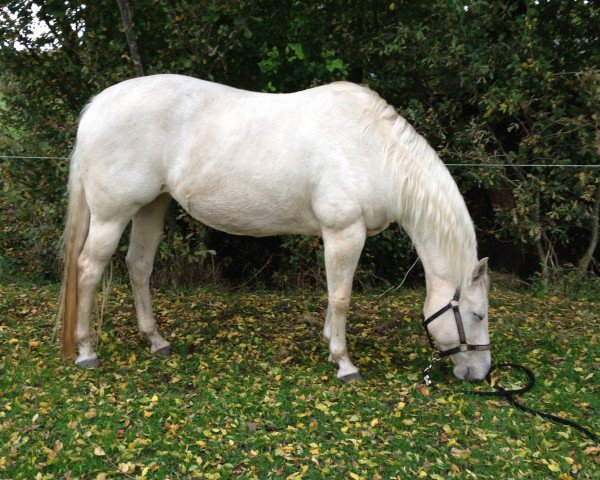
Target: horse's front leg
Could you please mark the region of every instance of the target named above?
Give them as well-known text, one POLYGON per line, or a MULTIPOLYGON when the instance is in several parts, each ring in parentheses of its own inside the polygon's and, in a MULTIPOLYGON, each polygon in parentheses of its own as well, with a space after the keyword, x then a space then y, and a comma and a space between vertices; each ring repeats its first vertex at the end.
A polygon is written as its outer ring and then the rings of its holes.
POLYGON ((152 352, 166 355, 171 352, 171 344, 160 335, 158 331, 152 309, 149 282, 153 267, 155 254, 158 247, 163 228, 164 220, 168 206, 172 198, 167 194, 160 196, 151 203, 140 209, 133 219, 132 223, 131 238, 126 260, 131 282, 140 335, 149 345, 152 352))
POLYGON ((348 354, 346 340, 346 318, 350 303, 353 277, 366 237, 366 230, 363 222, 358 222, 341 230, 323 228, 323 237, 325 253, 325 263, 329 298, 327 317, 324 328, 324 338, 329 343, 330 361, 338 365, 337 378, 345 382, 361 379, 358 369, 352 362, 348 354))

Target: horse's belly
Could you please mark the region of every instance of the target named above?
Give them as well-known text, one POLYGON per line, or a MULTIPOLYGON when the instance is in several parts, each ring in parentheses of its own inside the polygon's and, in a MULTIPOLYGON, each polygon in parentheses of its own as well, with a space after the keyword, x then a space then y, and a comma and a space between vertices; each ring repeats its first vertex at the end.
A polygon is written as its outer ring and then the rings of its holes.
POLYGON ((181 201, 182 205, 195 219, 212 228, 232 234, 254 236, 258 237, 288 234, 301 234, 316 235, 320 234, 320 225, 307 202, 281 201, 277 202, 251 195, 220 196, 214 195, 191 194, 181 201))

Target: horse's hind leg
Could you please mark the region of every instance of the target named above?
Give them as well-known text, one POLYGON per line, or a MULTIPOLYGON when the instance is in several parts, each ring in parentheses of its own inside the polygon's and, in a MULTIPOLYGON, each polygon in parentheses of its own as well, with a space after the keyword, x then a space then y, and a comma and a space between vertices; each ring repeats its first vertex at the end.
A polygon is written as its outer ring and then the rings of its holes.
POLYGON ((169 195, 165 194, 158 197, 151 203, 140 209, 133 219, 130 244, 126 258, 126 263, 129 272, 136 310, 140 336, 149 343, 152 352, 169 355, 171 346, 158 332, 152 309, 149 282, 155 255, 163 229, 164 220, 168 206, 171 200, 169 195))
POLYGON ((346 342, 346 318, 350 303, 353 277, 366 237, 366 231, 362 222, 358 222, 342 230, 323 229, 323 235, 328 292, 329 299, 327 317, 324 329, 324 337, 329 344, 330 360, 338 365, 337 378, 343 381, 360 380, 361 378, 357 368, 352 363, 348 354, 346 342))
POLYGON ((75 362, 79 367, 93 367, 98 365, 98 357, 94 351, 90 334, 90 325, 91 309, 95 295, 97 286, 107 264, 116 249, 123 231, 129 219, 124 218, 110 221, 100 220, 92 215, 90 221, 89 232, 82 251, 78 258, 78 269, 77 282, 78 286, 77 307, 77 321, 75 331, 75 340, 78 346, 78 356, 75 362))

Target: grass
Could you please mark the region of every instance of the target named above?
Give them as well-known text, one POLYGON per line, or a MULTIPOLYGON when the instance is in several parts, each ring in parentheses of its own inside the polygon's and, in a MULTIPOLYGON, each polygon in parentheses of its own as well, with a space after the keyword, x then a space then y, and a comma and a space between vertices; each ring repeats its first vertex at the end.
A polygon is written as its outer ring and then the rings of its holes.
MULTIPOLYGON (((202 290, 154 292, 155 310, 163 332, 174 344, 174 354, 167 358, 153 356, 137 338, 132 298, 126 286, 115 285, 111 295, 99 349, 101 367, 82 371, 58 359, 58 347, 50 342, 58 288, 0 284, 0 479, 219 478, 297 479, 518 478, 600 478, 600 448, 577 431, 518 412, 501 401, 460 393, 467 385, 442 372, 435 373, 438 381, 430 390, 422 385, 420 375, 430 353, 419 323, 423 291, 404 291, 377 301, 375 294, 355 295, 348 327, 350 352, 366 380, 360 384, 339 384, 319 336, 327 298, 317 293, 246 293, 202 290)), ((538 385, 523 399, 528 406, 568 416, 598 432, 600 428, 600 328, 598 302, 570 301, 502 290, 490 293, 491 331, 495 362, 510 361, 526 364, 538 374, 538 385)))

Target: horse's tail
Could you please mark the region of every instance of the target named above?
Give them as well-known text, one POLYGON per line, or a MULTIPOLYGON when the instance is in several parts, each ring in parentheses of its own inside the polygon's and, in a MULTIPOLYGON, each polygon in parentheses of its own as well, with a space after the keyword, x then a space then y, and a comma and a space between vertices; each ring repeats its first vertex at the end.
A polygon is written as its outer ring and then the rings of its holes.
POLYGON ((90 216, 90 211, 86 199, 79 167, 76 148, 72 156, 70 170, 68 190, 68 210, 66 224, 63 236, 63 275, 57 322, 62 323, 62 349, 61 354, 64 360, 70 358, 74 355, 75 339, 75 332, 77 320, 78 288, 78 260, 88 235, 90 216))

